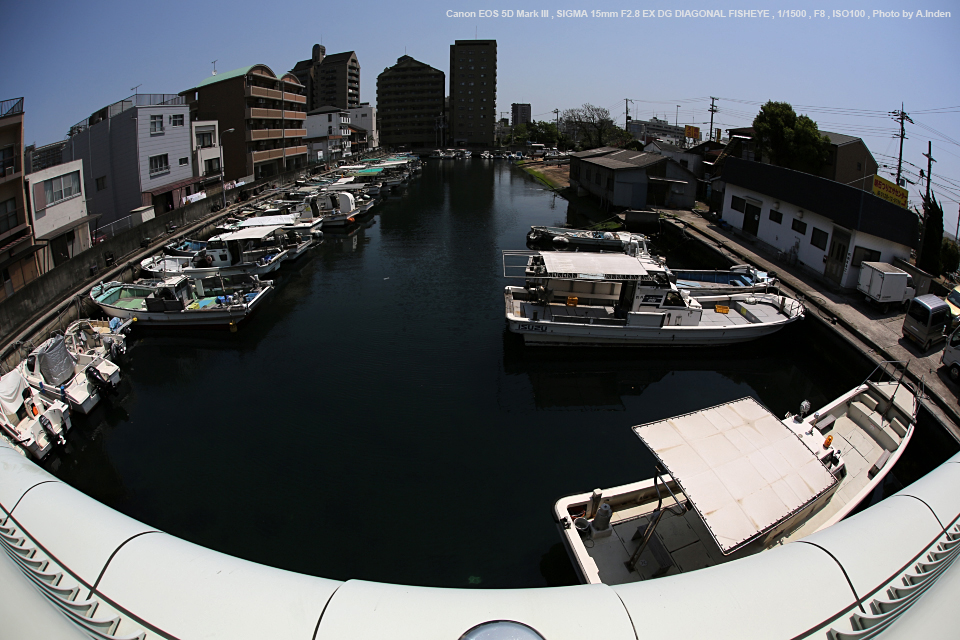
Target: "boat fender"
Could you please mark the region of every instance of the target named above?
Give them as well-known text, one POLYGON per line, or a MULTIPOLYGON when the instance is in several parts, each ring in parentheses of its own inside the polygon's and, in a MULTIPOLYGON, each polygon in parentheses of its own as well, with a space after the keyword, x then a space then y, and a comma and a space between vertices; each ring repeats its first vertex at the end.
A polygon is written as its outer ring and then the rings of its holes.
POLYGON ((39 411, 35 403, 31 405, 32 412, 35 417, 39 415, 39 411))

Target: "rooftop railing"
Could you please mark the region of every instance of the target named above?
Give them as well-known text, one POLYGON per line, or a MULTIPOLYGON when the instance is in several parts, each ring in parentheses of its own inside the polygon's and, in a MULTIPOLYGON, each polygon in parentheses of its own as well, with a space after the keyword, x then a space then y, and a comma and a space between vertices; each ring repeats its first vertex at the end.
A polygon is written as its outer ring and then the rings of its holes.
POLYGON ((0 102, 0 117, 5 117, 24 113, 23 112, 23 107, 24 97, 14 99, 10 99, 0 102))

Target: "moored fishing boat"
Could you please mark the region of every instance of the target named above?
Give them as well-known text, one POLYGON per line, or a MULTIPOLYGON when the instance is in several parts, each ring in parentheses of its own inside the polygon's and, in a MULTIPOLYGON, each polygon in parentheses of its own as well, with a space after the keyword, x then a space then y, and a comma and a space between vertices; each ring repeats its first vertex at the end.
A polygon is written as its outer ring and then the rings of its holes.
POLYGON ((522 335, 526 344, 544 345, 613 346, 648 345, 705 346, 737 343, 768 335, 803 317, 803 305, 797 301, 777 293, 720 295, 695 297, 670 282, 668 270, 662 263, 648 256, 612 253, 504 251, 504 277, 524 278, 524 285, 505 287, 505 312, 509 330, 522 335), (521 259, 522 264, 507 264, 508 259, 521 259))
POLYGON ((117 319, 106 320, 80 319, 68 325, 64 332, 64 338, 67 349, 82 362, 101 356, 116 363, 118 358, 126 353, 126 334, 129 330, 129 322, 124 323, 117 319))
POLYGON ((89 413, 106 393, 113 393, 120 380, 119 366, 101 356, 95 356, 82 358, 70 353, 66 346, 64 336, 58 335, 49 339, 33 350, 18 364, 17 369, 31 387, 49 400, 59 400, 69 404, 70 408, 84 414, 89 413))
POLYGON ((48 400, 35 393, 19 370, 15 369, 0 377, 0 433, 20 451, 30 455, 39 461, 47 455, 56 443, 64 444, 66 434, 72 425, 67 405, 59 400, 48 400))
POLYGON ((657 462, 653 478, 626 485, 565 497, 556 502, 553 516, 582 583, 623 584, 691 571, 761 552, 780 544, 796 541, 830 526, 846 517, 881 484, 912 438, 921 390, 900 379, 873 382, 871 378, 809 416, 809 403, 804 402, 800 414, 780 420, 751 397, 632 428, 657 462))
POLYGON ((604 249, 616 251, 624 251, 632 240, 640 242, 645 250, 648 240, 646 236, 625 231, 601 231, 540 226, 532 226, 527 235, 527 241, 531 244, 545 243, 560 247, 586 247, 604 249))
POLYGON ((135 318, 137 326, 235 326, 260 306, 273 287, 255 276, 243 274, 218 275, 194 279, 179 275, 160 280, 143 280, 130 284, 115 282, 101 283, 91 289, 90 296, 106 315, 126 320, 135 318))
POLYGON ((671 278, 679 289, 688 290, 692 296, 708 296, 735 292, 739 293, 768 291, 776 288, 779 284, 775 274, 765 272, 748 265, 735 265, 729 269, 723 270, 671 270, 671 278))

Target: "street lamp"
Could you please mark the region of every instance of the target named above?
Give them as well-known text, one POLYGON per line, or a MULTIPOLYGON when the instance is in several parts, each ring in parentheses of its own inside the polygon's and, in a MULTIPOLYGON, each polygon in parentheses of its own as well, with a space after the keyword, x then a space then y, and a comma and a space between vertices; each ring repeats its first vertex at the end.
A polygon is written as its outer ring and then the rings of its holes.
POLYGON ((222 136, 227 133, 231 133, 235 131, 234 127, 221 132, 218 137, 220 161, 221 186, 222 200, 222 208, 225 209, 227 205, 226 200, 224 184, 224 172, 223 153, 222 136))

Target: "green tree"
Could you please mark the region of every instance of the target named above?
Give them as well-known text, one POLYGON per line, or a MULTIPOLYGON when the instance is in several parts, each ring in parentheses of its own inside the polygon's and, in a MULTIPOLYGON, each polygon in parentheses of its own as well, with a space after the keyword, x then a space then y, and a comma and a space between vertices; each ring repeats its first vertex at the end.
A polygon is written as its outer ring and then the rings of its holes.
POLYGON ((512 136, 512 144, 517 145, 521 145, 525 143, 529 136, 527 124, 520 124, 513 127, 512 136))
POLYGON ((956 272, 960 267, 960 248, 957 243, 944 237, 940 254, 941 267, 944 273, 956 272))
POLYGON ((928 273, 937 276, 941 274, 941 253, 943 242, 943 213, 941 205, 936 201, 935 196, 931 195, 929 199, 923 195, 924 222, 920 249, 917 261, 917 266, 928 273))
POLYGON ((816 122, 804 115, 797 116, 791 105, 787 103, 768 101, 760 110, 753 122, 757 143, 762 153, 766 155, 773 164, 817 175, 829 157, 831 143, 828 138, 820 134, 816 122))

